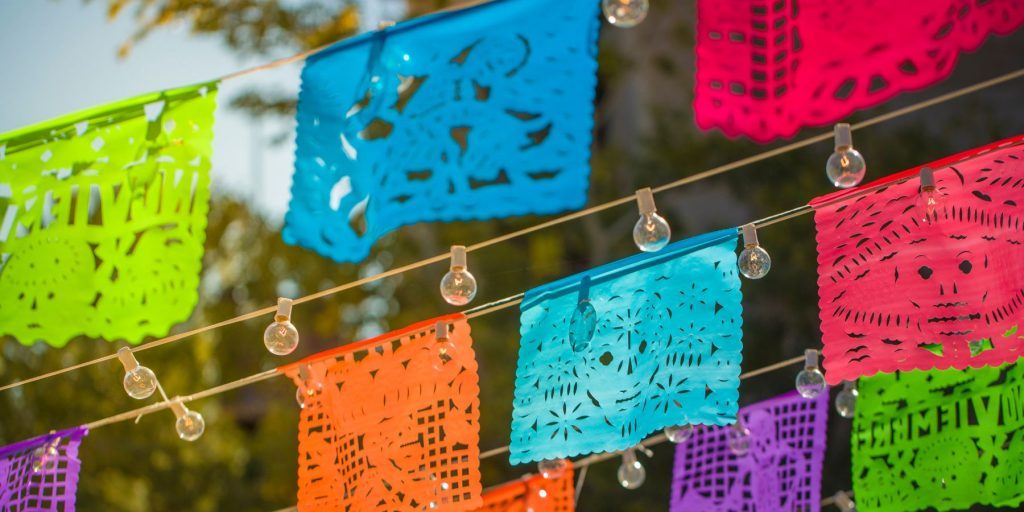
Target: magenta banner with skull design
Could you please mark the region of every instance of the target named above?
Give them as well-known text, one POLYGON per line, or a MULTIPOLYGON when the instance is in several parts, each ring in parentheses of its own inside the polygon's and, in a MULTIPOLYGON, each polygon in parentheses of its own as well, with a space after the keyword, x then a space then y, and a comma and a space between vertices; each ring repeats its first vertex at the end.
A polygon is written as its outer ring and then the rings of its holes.
POLYGON ((826 379, 831 384, 877 373, 917 369, 982 367, 1014 361, 1024 353, 1024 339, 1018 331, 1024 300, 1024 156, 1024 134, 899 173, 861 187, 824 196, 813 201, 817 233, 819 302, 826 379), (921 190, 920 170, 926 166, 934 171, 935 190, 921 190))

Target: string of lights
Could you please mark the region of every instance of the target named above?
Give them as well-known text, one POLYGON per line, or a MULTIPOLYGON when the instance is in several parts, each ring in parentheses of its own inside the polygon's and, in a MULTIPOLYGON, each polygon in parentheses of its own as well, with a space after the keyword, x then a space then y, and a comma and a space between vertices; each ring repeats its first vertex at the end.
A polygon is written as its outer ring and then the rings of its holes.
MULTIPOLYGON (((137 420, 144 416, 173 407, 175 403, 183 404, 217 395, 264 381, 282 375, 275 369, 271 369, 219 385, 190 395, 178 396, 166 400, 97 420, 85 425, 90 431, 106 426, 125 421, 137 420)), ((522 293, 468 310, 463 313, 469 319, 480 317, 518 305, 522 299, 522 293)), ((739 377, 745 379, 780 369, 804 360, 804 355, 750 371, 739 377)), ((482 452, 481 458, 488 458, 507 452, 508 446, 482 452)))
MULTIPOLYGON (((793 151, 824 141, 837 135, 833 132, 827 132, 700 172, 651 189, 651 193, 659 193, 729 172, 793 151)), ((1024 77, 1024 68, 926 100, 850 125, 849 130, 854 131, 865 128, 1007 82, 1024 77)), ((637 200, 638 192, 634 194, 561 216, 541 223, 464 247, 466 253, 478 250, 577 219, 591 215, 637 200)), ((337 294, 348 290, 453 258, 453 251, 441 254, 294 299, 292 304, 302 304, 337 294)), ((231 325, 278 312, 277 306, 269 306, 211 324, 199 327, 142 344, 127 350, 136 353, 158 347, 231 325)), ((0 386, 0 391, 8 390, 116 359, 118 354, 110 354, 0 386)), ((767 225, 810 212, 808 205, 796 209, 753 223, 758 227, 767 225)))
MULTIPOLYGON (((201 392, 164 401, 96 421, 85 426, 91 429, 131 419, 137 419, 145 415, 192 401, 221 393, 266 380, 280 374, 275 370, 267 370, 201 392)), ((124 386, 129 395, 138 398, 147 398, 159 384, 155 374, 147 368, 139 366, 131 350, 124 346, 115 357, 121 357, 126 373, 124 386), (133 388, 139 385, 131 380, 140 367, 144 369, 143 378, 151 382, 147 383, 148 393, 133 393, 133 388)), ((745 248, 738 261, 742 273, 751 278, 761 278, 767 271, 767 267, 758 267, 752 273, 749 253, 754 250, 764 251, 756 244, 756 234, 751 236, 748 228, 771 225, 794 218, 810 211, 809 207, 803 206, 757 220, 744 227, 745 248), (750 236, 754 238, 753 243, 748 240, 750 236), (746 255, 747 263, 743 263, 746 255)), ((280 336, 289 337, 295 334, 289 320, 292 301, 288 299, 281 299, 276 311, 275 321, 267 330, 265 341, 269 349, 281 339, 271 339, 275 332, 280 336), (280 330, 277 326, 283 326, 285 330, 280 330)), ((467 319, 472 319, 515 306, 521 303, 525 294, 519 293, 514 295, 463 311, 467 319)), ((875 189, 868 188, 844 199, 855 197, 875 189)), ((776 368, 772 366, 766 372, 776 368)))

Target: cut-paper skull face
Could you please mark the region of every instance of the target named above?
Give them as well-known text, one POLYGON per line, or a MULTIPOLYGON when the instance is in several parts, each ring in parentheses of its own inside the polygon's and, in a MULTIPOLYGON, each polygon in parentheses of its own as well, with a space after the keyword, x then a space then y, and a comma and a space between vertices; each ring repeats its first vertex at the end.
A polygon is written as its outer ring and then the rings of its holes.
POLYGON ((888 185, 865 192, 827 197, 815 202, 819 255, 819 293, 827 380, 832 384, 881 371, 978 366, 1015 360, 1021 352, 1022 340, 1017 334, 1018 318, 1024 308, 1024 189, 1024 148, 1018 140, 966 158, 935 165, 937 206, 929 218, 921 208, 917 173, 903 174, 888 185))

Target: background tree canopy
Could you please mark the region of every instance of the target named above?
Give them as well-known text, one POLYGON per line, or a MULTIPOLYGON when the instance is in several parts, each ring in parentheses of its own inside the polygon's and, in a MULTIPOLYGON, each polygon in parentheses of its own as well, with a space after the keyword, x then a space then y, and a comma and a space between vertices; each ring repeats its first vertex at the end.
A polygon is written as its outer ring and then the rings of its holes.
MULTIPOLYGON (((284 379, 275 379, 193 404, 207 419, 206 435, 195 444, 178 441, 167 412, 97 430, 83 442, 79 503, 82 511, 273 510, 294 504, 296 488, 297 416, 293 387, 284 379)), ((592 205, 628 194, 639 187, 663 183, 762 151, 765 147, 697 130, 690 107, 693 87, 694 0, 654 1, 649 20, 631 31, 605 26, 601 37, 600 80, 590 199, 592 205)), ((337 265, 307 250, 283 245, 278 228, 281 219, 262 219, 245 203, 213 191, 200 303, 192 319, 178 330, 209 324, 273 303, 277 296, 306 294, 443 252, 452 243, 471 243, 537 223, 539 218, 410 226, 388 236, 363 265, 337 265)), ((197 37, 215 37, 240 55, 271 58, 314 48, 355 33, 359 24, 357 4, 330 0, 106 0, 110 17, 131 16, 139 28, 117 51, 127 55, 134 43, 169 24, 185 23, 197 37)), ((801 354, 805 348, 819 347, 813 224, 807 216, 762 230, 761 242, 773 254, 773 271, 760 282, 744 282, 745 371, 801 354)), ((822 167, 832 148, 827 141, 720 177, 658 195, 658 207, 671 223, 676 239, 746 222, 807 203, 808 199, 831 190, 822 167)), ((631 204, 472 253, 471 264, 480 284, 479 304, 636 252, 629 235, 637 212, 631 204)), ((868 160, 868 180, 1024 130, 1020 83, 1011 83, 857 133, 855 141, 868 160)), ((440 299, 436 287, 446 265, 439 264, 297 307, 294 320, 303 337, 299 352, 289 360, 454 310, 440 299)), ((121 368, 112 362, 0 394, 0 441, 9 442, 138 407, 121 391, 121 368)), ((261 340, 265 318, 228 327, 139 355, 172 393, 187 394, 277 366, 281 361, 265 352, 261 340)), ((481 375, 482 431, 483 450, 508 444, 518 333, 517 311, 510 309, 472 322, 481 375)), ((672 456, 671 447, 661 445, 647 465, 647 483, 637 491, 625 491, 615 482, 616 461, 591 467, 578 509, 588 511, 647 511, 667 508, 672 456)), ((992 39, 976 53, 964 55, 951 80, 852 116, 851 122, 1018 68, 1024 49, 1024 31, 1009 37, 992 39)), ((113 344, 80 338, 59 351, 40 344, 28 347, 3 339, 0 372, 4 383, 113 352, 113 344)), ((832 415, 823 495, 850 488, 848 421, 832 415)), ((256 116, 289 116, 294 112, 295 97, 252 89, 225 101, 256 116)), ((751 403, 792 389, 797 366, 742 382, 741 403, 751 403)), ((536 470, 532 467, 511 467, 498 456, 482 463, 485 488, 536 470)), ((422 14, 448 5, 444 0, 410 0, 409 13, 422 14)))

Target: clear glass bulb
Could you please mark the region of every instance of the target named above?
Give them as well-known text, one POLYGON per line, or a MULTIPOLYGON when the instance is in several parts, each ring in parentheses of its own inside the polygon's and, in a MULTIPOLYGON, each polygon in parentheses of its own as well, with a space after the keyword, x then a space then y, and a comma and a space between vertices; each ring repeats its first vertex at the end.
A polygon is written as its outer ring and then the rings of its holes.
POLYGON ((852 147, 844 147, 837 149, 828 159, 826 165, 826 174, 833 185, 839 188, 850 188, 858 185, 863 179, 866 173, 866 163, 862 155, 852 147))
POLYGON ((758 245, 747 245, 740 254, 738 260, 738 267, 743 276, 749 279, 761 279, 771 270, 771 258, 767 251, 758 245))
POLYGON ((205 422, 201 414, 196 411, 191 410, 187 410, 182 416, 178 417, 176 422, 175 427, 180 439, 187 441, 194 441, 200 438, 204 432, 205 428, 205 422))
POLYGON ((54 440, 42 446, 37 447, 33 452, 32 469, 33 473, 50 472, 56 468, 59 455, 57 447, 59 440, 54 440))
POLYGON ((452 305, 458 306, 462 306, 467 304, 475 298, 477 291, 477 283, 474 276, 464 267, 454 267, 442 279, 440 285, 440 292, 445 301, 452 305))
POLYGON ((818 396, 827 390, 827 386, 824 375, 817 367, 803 369, 799 372, 795 380, 795 385, 798 392, 802 397, 810 399, 818 396))
POLYGON ((617 475, 620 485, 627 489, 633 490, 638 488, 644 483, 646 476, 646 470, 636 457, 636 453, 632 449, 623 453, 622 463, 618 469, 617 475))
POLYGON ((567 469, 568 465, 567 461, 564 459, 551 459, 549 460, 543 460, 538 463, 538 472, 546 479, 556 479, 562 477, 567 469))
POLYGON ((921 187, 916 203, 916 207, 918 218, 925 223, 929 224, 937 220, 937 214, 941 207, 942 198, 940 193, 933 187, 921 187))
POLYGON ((590 343, 596 331, 597 321, 597 314, 595 309, 589 300, 582 300, 578 304, 570 320, 569 331, 569 339, 571 347, 574 352, 581 352, 586 350, 590 343))
POLYGON ((453 360, 457 348, 455 344, 448 340, 438 340, 435 349, 435 356, 432 361, 432 366, 434 370, 439 371, 443 370, 448 363, 453 360))
POLYGON ((673 443, 678 444, 685 442, 694 434, 694 426, 687 424, 687 425, 675 426, 671 426, 664 429, 664 432, 668 440, 673 443))
POLYGON ((268 326, 264 333, 264 342, 267 349, 273 354, 281 356, 290 354, 296 349, 299 343, 299 333, 293 324, 289 321, 288 317, 277 316, 274 323, 268 326))
POLYGON ((841 391, 836 395, 835 402, 835 407, 840 416, 848 419, 854 416, 857 398, 859 393, 856 387, 847 381, 841 391))
POLYGON ((727 442, 730 449, 736 456, 744 456, 749 452, 750 446, 750 431, 746 427, 738 423, 729 428, 727 436, 727 442))
POLYGON ((147 367, 141 366, 136 366, 133 370, 126 372, 123 382, 123 386, 127 394, 134 399, 145 399, 152 396, 157 387, 157 379, 155 373, 147 367))
POLYGON ((614 26, 625 28, 631 28, 641 23, 647 16, 649 9, 649 0, 603 0, 602 6, 605 17, 614 26))
POLYGON ((666 246, 669 242, 671 237, 671 230, 667 221, 662 217, 656 213, 648 213, 641 215, 634 227, 633 234, 634 242, 639 249, 644 252, 655 252, 660 250, 666 246))
POLYGON ((307 385, 299 386, 296 390, 296 401, 300 409, 304 409, 307 404, 307 401, 313 397, 322 390, 323 386, 320 382, 317 382, 313 385, 307 385))

